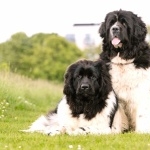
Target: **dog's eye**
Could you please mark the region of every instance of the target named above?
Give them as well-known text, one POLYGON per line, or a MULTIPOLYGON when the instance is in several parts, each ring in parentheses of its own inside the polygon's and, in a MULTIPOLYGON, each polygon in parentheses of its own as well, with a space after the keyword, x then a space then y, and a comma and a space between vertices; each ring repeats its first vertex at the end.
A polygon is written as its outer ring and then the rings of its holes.
POLYGON ((116 21, 117 22, 116 18, 117 17, 113 18, 110 20, 109 21, 109 25, 113 25, 116 21))
POLYGON ((91 76, 90 79, 95 80, 97 78, 95 76, 91 76))
POLYGON ((110 23, 110 25, 113 25, 115 22, 115 20, 111 20, 110 23))
POLYGON ((121 23, 124 23, 125 21, 124 17, 123 19, 122 17, 120 20, 121 23))
POLYGON ((126 20, 123 18, 121 18, 120 21, 123 25, 124 26, 126 26, 126 20))
POLYGON ((78 75, 77 78, 80 79, 83 77, 80 75, 78 75))

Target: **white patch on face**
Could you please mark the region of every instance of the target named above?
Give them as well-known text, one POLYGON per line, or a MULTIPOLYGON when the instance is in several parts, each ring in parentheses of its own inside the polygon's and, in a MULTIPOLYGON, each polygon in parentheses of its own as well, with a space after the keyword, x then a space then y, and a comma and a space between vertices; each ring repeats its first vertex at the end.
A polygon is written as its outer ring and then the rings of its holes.
POLYGON ((135 130, 138 132, 150 132, 150 68, 146 69, 138 68, 140 69, 135 68, 133 61, 133 59, 131 60, 127 60, 127 61, 120 58, 119 55, 112 59, 112 70, 111 68, 110 73, 112 77, 112 82, 114 90, 116 93, 121 102, 126 103, 128 107, 128 113, 130 114, 132 122, 135 123, 135 130), (128 65, 116 65, 118 63, 125 64, 127 64, 128 65), (113 63, 117 63, 116 64, 113 64, 113 63), (128 64, 127 63, 131 62, 128 64))
POLYGON ((121 39, 120 38, 120 33, 121 35, 120 31, 121 33, 121 28, 119 27, 123 26, 117 21, 118 22, 114 23, 115 24, 111 26, 110 31, 110 37, 112 45, 116 48, 121 47, 122 47, 121 39))
POLYGON ((119 22, 115 22, 111 27, 110 30, 111 38, 114 36, 112 30, 113 32, 113 28, 115 28, 119 26, 118 23, 119 22))

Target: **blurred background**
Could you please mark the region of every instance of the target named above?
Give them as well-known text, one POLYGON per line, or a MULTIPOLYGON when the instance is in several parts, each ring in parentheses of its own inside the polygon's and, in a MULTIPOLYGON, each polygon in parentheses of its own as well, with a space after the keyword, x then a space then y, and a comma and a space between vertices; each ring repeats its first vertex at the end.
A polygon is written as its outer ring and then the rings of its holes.
POLYGON ((57 81, 62 82, 66 68, 72 63, 77 60, 83 58, 94 60, 98 58, 101 51, 101 38, 99 37, 98 30, 101 22, 103 22, 106 14, 111 11, 122 9, 132 11, 136 14, 138 14, 146 24, 148 28, 148 32, 146 40, 149 42, 150 26, 149 7, 148 0, 112 0, 114 1, 106 0, 4 0, 0 0, 0 70, 8 71, 23 75, 33 79, 40 79, 57 81), (74 24, 85 24, 77 26, 74 24))

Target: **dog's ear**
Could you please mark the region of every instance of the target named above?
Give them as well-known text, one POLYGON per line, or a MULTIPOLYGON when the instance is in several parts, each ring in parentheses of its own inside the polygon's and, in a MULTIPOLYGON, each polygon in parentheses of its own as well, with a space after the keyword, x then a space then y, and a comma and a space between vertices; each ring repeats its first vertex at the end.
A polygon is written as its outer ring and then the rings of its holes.
POLYGON ((135 17, 133 17, 134 25, 134 30, 133 41, 134 39, 138 42, 144 41, 146 36, 147 32, 146 24, 142 21, 140 17, 139 18, 136 14, 132 15, 135 17))
POLYGON ((102 38, 104 38, 106 33, 106 27, 105 22, 102 22, 99 29, 99 33, 102 38))
POLYGON ((99 73, 98 77, 98 81, 100 85, 100 87, 104 87, 104 83, 105 84, 103 80, 104 74, 103 73, 105 69, 105 67, 103 61, 99 60, 97 60, 96 62, 95 60, 94 66, 96 69, 97 71, 98 69, 98 75, 99 73))
POLYGON ((105 62, 101 60, 97 60, 96 62, 95 60, 95 67, 97 68, 99 75, 99 80, 100 84, 99 82, 101 89, 100 87, 100 91, 104 91, 112 88, 110 75, 109 72, 109 68, 108 64, 107 66, 105 62), (107 89, 106 88, 107 86, 107 89))
POLYGON ((75 70, 77 64, 75 63, 71 65, 70 65, 66 71, 64 78, 64 86, 63 93, 66 95, 73 95, 75 92, 73 85, 73 77, 75 70))

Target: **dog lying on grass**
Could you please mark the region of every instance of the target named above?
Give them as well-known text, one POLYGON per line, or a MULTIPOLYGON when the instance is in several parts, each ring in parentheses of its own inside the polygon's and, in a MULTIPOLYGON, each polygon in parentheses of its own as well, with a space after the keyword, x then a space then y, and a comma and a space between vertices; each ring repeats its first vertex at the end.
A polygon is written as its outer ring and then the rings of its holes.
POLYGON ((112 89, 111 78, 108 72, 108 68, 102 60, 97 61, 81 60, 70 65, 67 70, 65 76, 64 87, 63 91, 65 95, 54 110, 49 112, 47 115, 39 117, 36 121, 32 123, 32 124, 28 130, 22 130, 28 132, 39 132, 50 135, 65 134, 73 135, 86 134, 104 134, 119 133, 123 132, 128 129, 128 124, 127 119, 122 108, 119 108, 116 96, 112 89))

